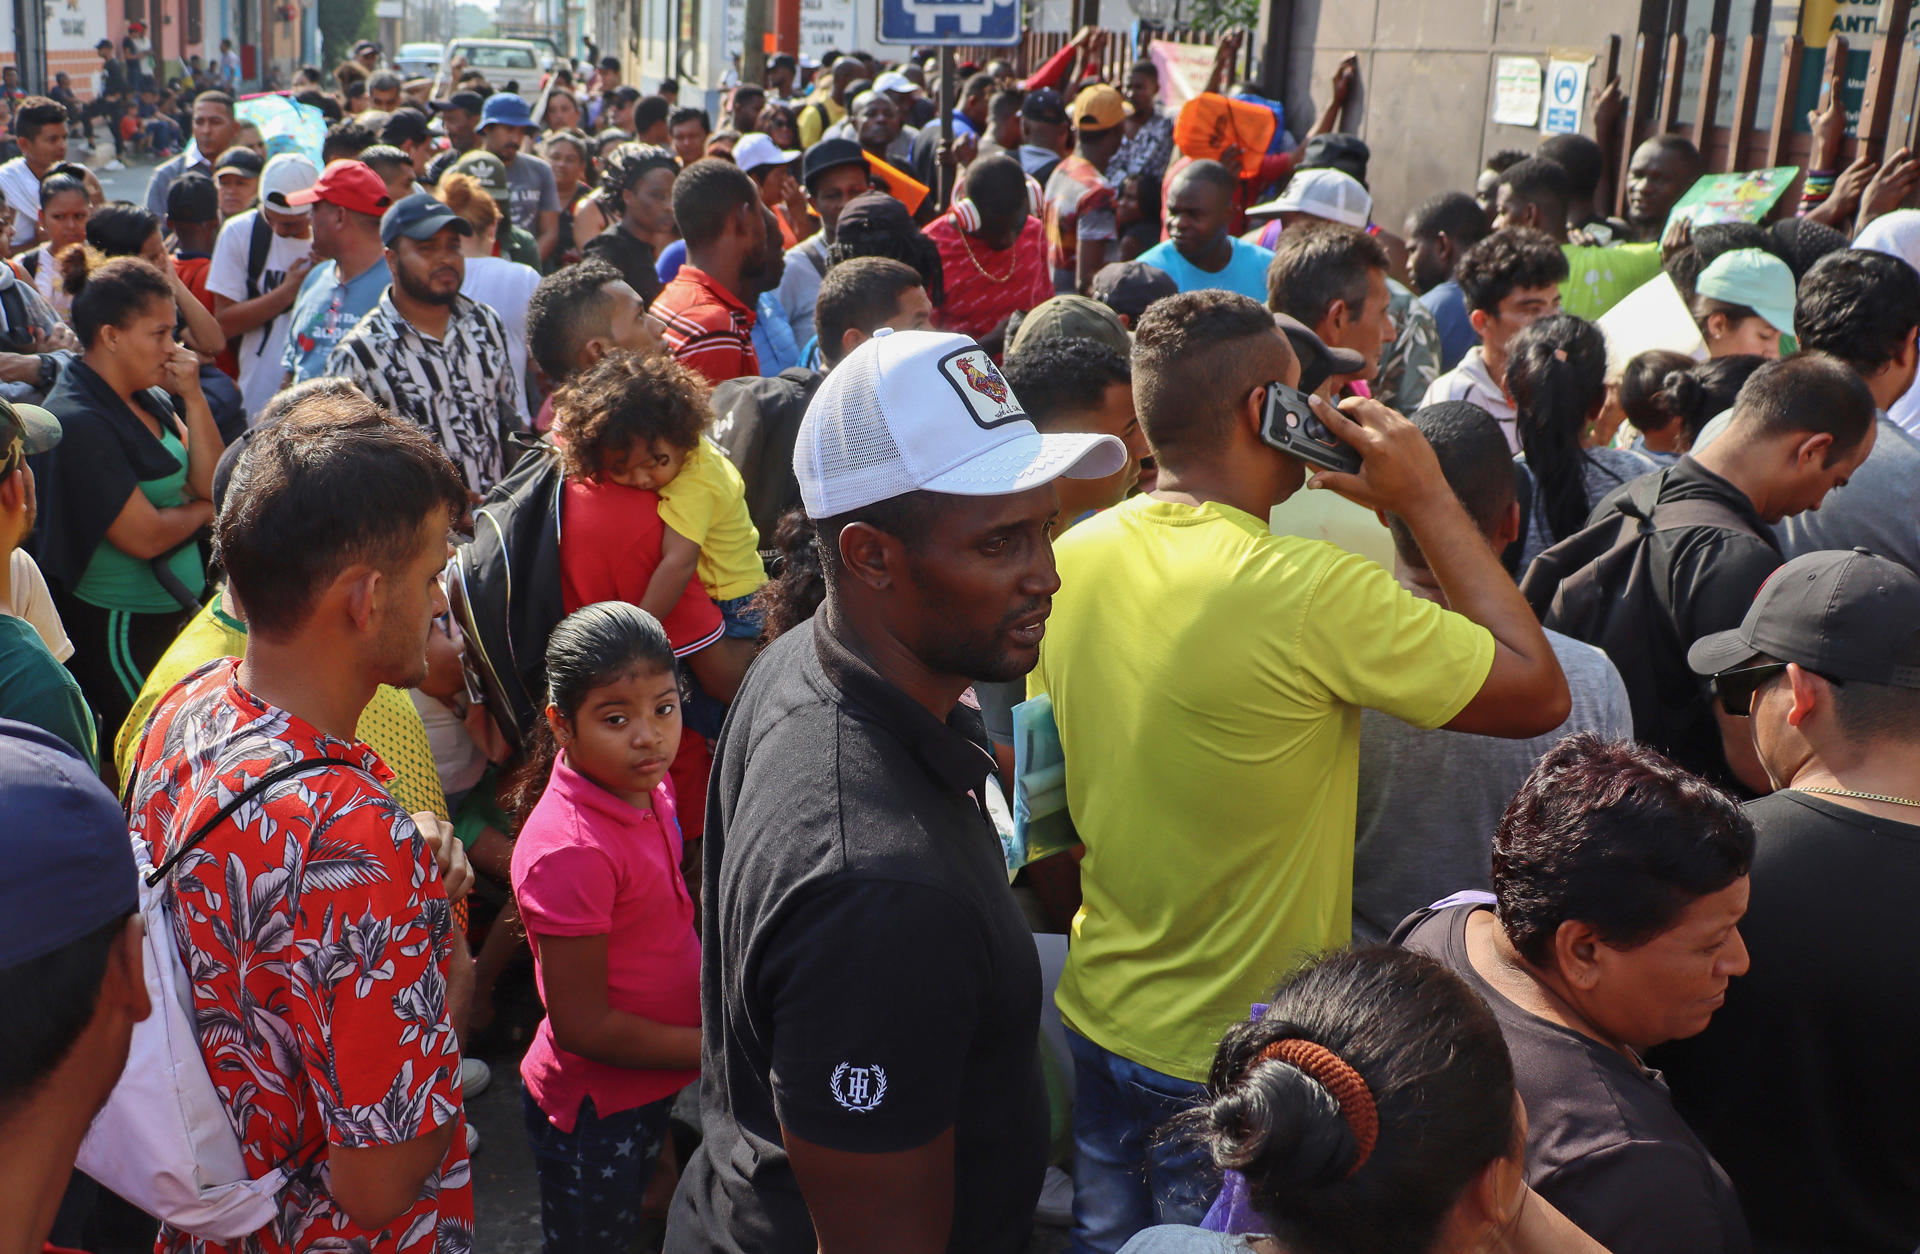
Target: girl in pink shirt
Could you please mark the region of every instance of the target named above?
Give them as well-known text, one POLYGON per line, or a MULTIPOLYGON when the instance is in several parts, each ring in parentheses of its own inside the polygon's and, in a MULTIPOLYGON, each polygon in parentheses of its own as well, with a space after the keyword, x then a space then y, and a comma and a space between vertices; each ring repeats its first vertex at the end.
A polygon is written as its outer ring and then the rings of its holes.
POLYGON ((626 602, 600 602, 574 611, 552 632, 546 653, 549 701, 517 806, 528 815, 511 857, 512 884, 536 960, 536 981, 547 1012, 521 1065, 527 1123, 540 1183, 546 1254, 583 1254, 638 1249, 641 1199, 658 1157, 675 1093, 698 1078, 700 1047, 699 949, 694 908, 680 870, 682 847, 668 772, 681 736, 680 697, 671 646, 657 619, 626 602))

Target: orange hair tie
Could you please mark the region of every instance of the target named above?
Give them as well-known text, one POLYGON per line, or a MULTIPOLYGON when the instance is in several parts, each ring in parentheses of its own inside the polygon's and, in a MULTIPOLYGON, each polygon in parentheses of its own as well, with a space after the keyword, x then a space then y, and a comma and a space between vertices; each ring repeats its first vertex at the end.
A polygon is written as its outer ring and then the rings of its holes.
POLYGON ((1256 1056, 1256 1062, 1275 1061, 1287 1063, 1309 1076, 1332 1094, 1358 1146, 1357 1154, 1345 1177, 1352 1178, 1370 1157, 1378 1139, 1378 1114, 1373 1096, 1363 1077, 1352 1066, 1329 1049, 1316 1043, 1289 1037, 1270 1044, 1256 1056))

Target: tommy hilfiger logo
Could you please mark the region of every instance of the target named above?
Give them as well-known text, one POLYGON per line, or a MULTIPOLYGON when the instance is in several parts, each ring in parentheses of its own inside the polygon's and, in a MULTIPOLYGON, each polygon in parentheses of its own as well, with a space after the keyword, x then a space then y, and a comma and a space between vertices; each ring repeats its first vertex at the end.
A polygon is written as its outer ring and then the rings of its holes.
POLYGON ((976 346, 969 346, 942 359, 939 368, 980 427, 991 429, 1009 422, 1026 420, 1027 416, 1004 376, 985 351, 976 346))
POLYGON ((887 1078, 884 1069, 877 1065, 857 1067, 843 1061, 832 1072, 830 1078, 830 1091, 837 1104, 854 1113, 869 1113, 880 1105, 887 1093, 887 1078))

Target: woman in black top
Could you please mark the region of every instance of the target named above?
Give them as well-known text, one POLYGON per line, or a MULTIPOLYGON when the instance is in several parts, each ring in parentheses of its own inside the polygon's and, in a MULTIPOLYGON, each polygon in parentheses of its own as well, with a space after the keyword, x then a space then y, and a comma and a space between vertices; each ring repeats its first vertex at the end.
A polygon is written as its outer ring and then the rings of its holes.
POLYGON ((60 446, 34 459, 41 519, 34 537, 34 555, 56 593, 56 603, 76 650, 69 663, 102 726, 102 743, 111 743, 151 667, 199 605, 206 577, 196 537, 212 521, 212 475, 224 446, 199 382, 199 358, 174 340, 176 312, 173 287, 154 265, 134 257, 115 258, 87 272, 85 255, 77 250, 66 258, 74 324, 85 354, 67 365, 45 404, 63 423, 60 446))
POLYGON ((1755 840, 1752 825, 1732 799, 1645 747, 1580 733, 1548 751, 1510 804, 1492 841, 1493 908, 1476 892, 1419 912, 1401 925, 1395 939, 1446 964, 1486 999, 1502 1027, 1528 1114, 1527 1179, 1534 1189, 1614 1254, 1748 1254, 1752 1241, 1730 1180, 1675 1110, 1662 1077, 1641 1062, 1646 1049, 1703 1032, 1732 980, 1749 965, 1737 924, 1746 911, 1755 840))
POLYGON ((582 257, 603 259, 616 267, 649 307, 665 287, 657 274, 654 239, 673 233, 672 188, 680 166, 673 153, 664 147, 624 142, 604 157, 599 201, 614 219, 613 225, 583 243, 582 257))

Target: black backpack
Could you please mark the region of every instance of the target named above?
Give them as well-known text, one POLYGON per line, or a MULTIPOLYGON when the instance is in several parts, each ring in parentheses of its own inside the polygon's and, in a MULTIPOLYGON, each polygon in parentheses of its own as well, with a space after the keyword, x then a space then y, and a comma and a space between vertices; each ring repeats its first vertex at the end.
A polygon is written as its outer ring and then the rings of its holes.
POLYGON ((460 546, 450 570, 448 602, 465 635, 465 662, 471 686, 486 702, 498 727, 517 750, 522 747, 546 704, 544 653, 548 638, 564 616, 559 551, 563 478, 557 449, 543 440, 530 446, 474 513, 474 537, 460 546))
POLYGON ((1685 667, 1684 654, 1693 641, 1682 639, 1671 602, 1670 553, 1652 541, 1656 533, 1709 526, 1763 538, 1746 519, 1722 502, 1701 498, 1658 504, 1669 470, 1643 476, 1615 500, 1611 512, 1541 553, 1526 571, 1519 587, 1544 626, 1602 649, 1620 672, 1632 704, 1636 728, 1659 725, 1648 717, 1655 709, 1679 710, 1700 700, 1700 688, 1685 667))

